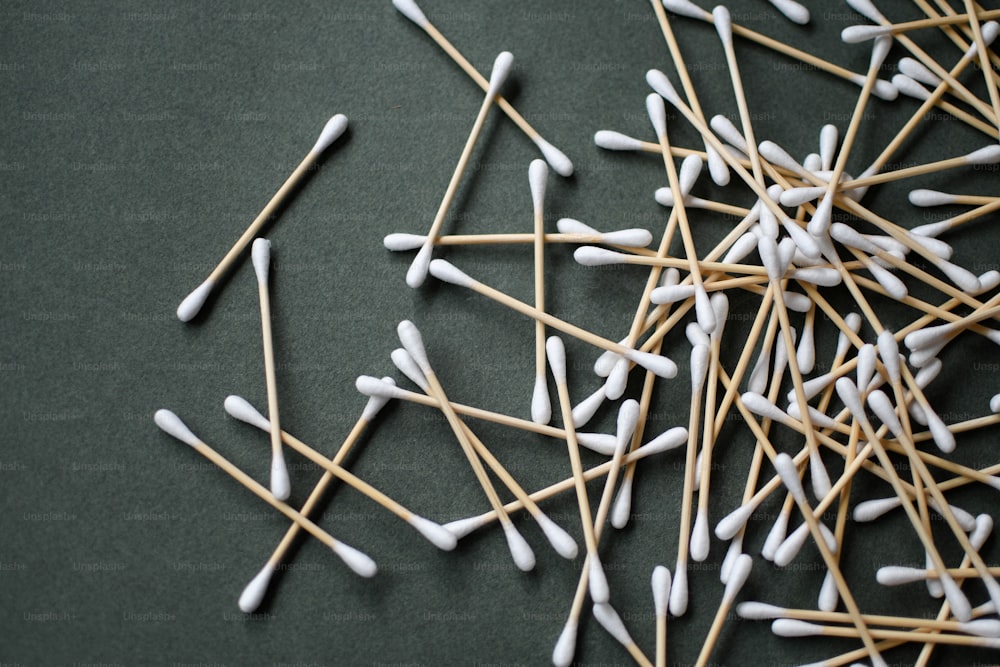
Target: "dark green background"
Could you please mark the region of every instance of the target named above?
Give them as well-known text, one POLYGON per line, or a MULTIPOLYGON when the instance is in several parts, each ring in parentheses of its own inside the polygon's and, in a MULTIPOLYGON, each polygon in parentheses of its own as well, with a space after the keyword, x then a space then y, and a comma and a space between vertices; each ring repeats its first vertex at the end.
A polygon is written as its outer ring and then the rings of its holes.
MULTIPOLYGON (((221 400, 233 392, 265 405, 256 287, 249 262, 241 261, 192 325, 175 320, 176 303, 203 279, 307 151, 330 114, 345 113, 351 126, 266 231, 274 246, 272 298, 283 426, 323 451, 333 453, 365 404, 352 385, 358 374, 396 375, 389 360, 398 320, 411 318, 422 328, 432 361, 453 400, 527 417, 534 371, 531 322, 470 293, 433 281, 414 292, 402 280, 411 255, 385 252, 380 239, 392 231, 424 233, 433 217, 482 97, 430 39, 384 1, 372 2, 7 2, 0 11, 0 220, 2 436, 0 455, 0 663, 11 664, 441 665, 546 664, 572 598, 579 567, 555 556, 530 521, 519 522, 539 561, 535 573, 517 572, 496 529, 472 535, 454 553, 439 553, 408 527, 351 490, 334 492, 319 523, 380 562, 378 578, 362 581, 313 540, 301 541, 255 617, 241 615, 235 600, 285 532, 286 520, 152 424, 154 410, 170 406, 204 439, 259 480, 267 480, 268 445, 262 434, 225 416, 221 400)), ((518 58, 506 91, 528 120, 576 162, 573 179, 550 178, 546 221, 573 216, 603 230, 642 225, 658 236, 668 216, 651 195, 666 180, 657 157, 602 152, 591 143, 594 130, 615 129, 648 139, 644 71, 657 66, 678 80, 647 2, 474 2, 426 0, 423 10, 482 72, 504 48, 518 58)), ((388 407, 348 460, 353 471, 418 512, 444 522, 488 508, 442 417, 423 407, 388 407)), ((629 528, 607 533, 602 549, 616 605, 641 648, 652 655, 654 627, 648 580, 654 564, 674 565, 682 455, 679 451, 642 465, 629 528)), ((774 138, 799 156, 815 149, 822 123, 846 127, 858 88, 737 40, 758 139, 774 138)), ((535 147, 496 112, 489 117, 445 229, 464 233, 531 230, 531 208, 526 171, 535 147)), ((627 329, 644 270, 579 268, 565 246, 546 251, 550 311, 614 339, 627 329)), ((886 563, 923 564, 921 549, 898 511, 875 525, 850 525, 844 567, 863 610, 934 614, 924 587, 878 588, 873 571, 886 563)), ((860 18, 842 6, 812 1, 812 26, 793 27, 760 0, 734 2, 734 19, 860 71, 867 65, 868 47, 841 45, 838 30, 860 18)), ((967 334, 944 355, 948 366, 929 394, 948 422, 983 415, 999 368, 994 345, 967 334)), ((713 662, 729 665, 808 663, 857 646, 853 641, 775 639, 763 623, 732 622, 724 628, 713 662)), ((473 427, 528 489, 568 475, 565 448, 558 442, 476 422, 473 427)), ((736 110, 716 34, 707 26, 679 18, 673 21, 707 114, 736 110)), ((690 613, 670 622, 670 664, 692 663, 722 593, 716 574, 726 547, 714 540, 710 560, 692 572, 690 613)), ((996 195, 996 171, 965 169, 871 192, 869 205, 910 227, 956 212, 912 208, 904 199, 911 186, 996 195)), ((809 545, 784 572, 759 558, 742 598, 813 607, 823 570, 809 545)), ((531 252, 518 247, 438 251, 479 279, 531 301, 531 252)), ((716 520, 738 503, 752 442, 737 420, 721 437, 711 505, 716 520)), ((986 144, 986 137, 938 116, 907 144, 897 167, 957 155, 986 144)), ((870 105, 848 171, 860 172, 916 106, 906 100, 870 105)), ((687 424, 686 342, 679 331, 666 340, 681 369, 678 381, 659 383, 647 433, 687 424)), ((959 262, 979 272, 996 267, 997 233, 984 221, 949 237, 959 262)), ((588 617, 576 651, 581 664, 626 664, 630 657, 588 617)), ((725 361, 731 370, 757 300, 734 292, 725 361)), ((594 390, 593 348, 567 340, 575 399, 594 390)), ((978 466, 994 463, 995 430, 961 437, 957 459, 978 466)), ((303 501, 320 473, 291 453, 294 503, 303 501)), ((733 221, 692 213, 700 248, 722 237, 733 221)), ((970 487, 949 497, 972 512, 992 510, 996 492, 970 487)), ((572 496, 546 502, 549 515, 581 538, 572 496)), ((716 188, 705 174, 695 194, 749 204, 744 187, 716 188)), ((939 650, 935 665, 985 663, 994 653, 939 650)), ((747 550, 755 556, 777 508, 771 502, 749 534, 747 550)), ((836 336, 820 318, 818 370, 827 365, 836 336)), ((888 326, 904 326, 911 313, 873 298, 888 326)), ((673 143, 697 148, 696 133, 681 120, 671 119, 673 143)), ((854 498, 885 496, 889 488, 863 476, 854 498)), ((588 428, 613 429, 614 411, 606 408, 588 428)), ((958 560, 953 541, 936 525, 948 561, 958 560)), ((953 63, 955 51, 930 38, 925 42, 953 63)), ((775 439, 789 450, 799 444, 785 432, 775 439)), ((896 9, 892 19, 914 18, 914 10, 896 9)), ((904 665, 915 651, 888 655, 904 665)))

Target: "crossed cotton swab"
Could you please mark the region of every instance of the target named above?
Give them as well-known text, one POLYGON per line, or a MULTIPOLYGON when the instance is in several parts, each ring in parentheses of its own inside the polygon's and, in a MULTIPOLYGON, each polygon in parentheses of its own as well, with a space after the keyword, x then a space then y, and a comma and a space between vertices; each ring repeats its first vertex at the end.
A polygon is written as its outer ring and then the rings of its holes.
POLYGON ((196 316, 222 277, 260 230, 269 220, 278 207, 297 185, 327 147, 343 134, 348 124, 347 118, 340 113, 329 119, 313 147, 250 225, 205 280, 181 302, 177 309, 177 318, 183 322, 189 321, 196 316))

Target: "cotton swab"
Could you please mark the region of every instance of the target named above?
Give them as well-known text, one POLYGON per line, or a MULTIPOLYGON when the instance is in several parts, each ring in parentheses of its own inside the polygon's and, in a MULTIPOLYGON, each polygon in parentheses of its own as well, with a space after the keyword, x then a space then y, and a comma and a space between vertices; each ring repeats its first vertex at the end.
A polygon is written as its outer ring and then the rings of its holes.
MULTIPOLYGON (((272 577, 300 530, 300 523, 292 522, 282 539, 262 568, 245 587, 238 600, 238 607, 245 613, 252 613, 258 608, 268 588, 272 577)), ((377 396, 369 398, 359 418, 338 450, 337 454, 331 459, 337 465, 341 464, 352 449, 366 428, 374 419, 380 410, 388 403, 389 399, 377 396)), ((300 511, 301 515, 308 517, 321 499, 327 487, 335 476, 327 470, 318 482, 300 511)), ((392 384, 392 378, 386 377, 382 380, 392 384)))
POLYGON ((749 555, 743 554, 737 558, 725 587, 724 594, 700 653, 696 662, 696 667, 706 667, 709 659, 720 634, 725 621, 733 602, 747 581, 752 567, 752 560, 749 555))
POLYGON ((338 114, 328 120, 319 137, 311 150, 282 185, 277 192, 209 275, 207 279, 186 297, 177 308, 177 316, 180 321, 188 322, 196 316, 222 277, 262 228, 285 198, 290 194, 319 157, 346 129, 348 121, 345 116, 338 114))
POLYGON ((190 446, 199 453, 242 484, 248 489, 280 511, 331 549, 357 574, 364 577, 373 577, 377 571, 377 565, 365 554, 336 539, 293 508, 277 498, 263 486, 219 454, 189 430, 177 415, 167 409, 159 409, 154 416, 154 421, 163 431, 190 446))
MULTIPOLYGON (((490 87, 490 82, 481 74, 472 65, 438 30, 428 19, 413 0, 392 0, 397 10, 426 32, 467 75, 486 93, 490 87)), ((565 177, 572 176, 574 169, 573 164, 565 154, 543 138, 513 106, 503 96, 497 96, 496 102, 498 107, 510 118, 539 149, 546 160, 555 172, 565 177)))
MULTIPOLYGON (((529 183, 532 195, 534 226, 534 273, 535 309, 545 312, 544 248, 544 203, 547 180, 547 166, 543 160, 533 160, 529 168, 529 183)), ((551 420, 551 404, 548 392, 545 359, 545 326, 541 321, 535 320, 535 357, 536 375, 531 406, 532 420, 543 425, 551 420)))
MULTIPOLYGON (((875 26, 867 25, 856 25, 845 28, 841 34, 842 41, 846 43, 856 43, 869 40, 882 35, 894 35, 930 27, 938 27, 969 23, 970 14, 958 14, 953 16, 921 19, 892 24, 875 26)), ((1000 18, 1000 10, 978 12, 978 19, 982 21, 1000 18)))
POLYGON ((252 249, 252 259, 257 279, 261 316, 264 360, 270 422, 275 425, 271 436, 272 454, 270 488, 275 497, 282 501, 290 496, 290 482, 282 450, 278 405, 277 388, 273 347, 268 281, 270 258, 270 244, 268 240, 260 238, 254 241, 252 249))
MULTIPOLYGON (((976 636, 947 634, 938 634, 926 632, 870 629, 872 637, 880 639, 901 639, 905 641, 916 641, 1000 649, 1000 639, 988 638, 976 636)), ((802 637, 811 636, 844 637, 852 638, 858 636, 855 629, 847 627, 819 625, 791 619, 777 619, 772 624, 772 631, 777 635, 785 637, 802 637)))
MULTIPOLYGON (((416 514, 332 460, 321 455, 313 448, 285 431, 279 431, 280 437, 294 449, 342 481, 405 521, 438 548, 447 551, 453 550, 457 543, 455 536, 442 526, 437 523, 416 514)), ((226 398, 224 406, 229 415, 269 433, 274 431, 270 422, 242 397, 231 395, 226 398)))
POLYGON ((425 280, 433 248, 433 243, 439 233, 457 190, 488 113, 500 89, 507 78, 513 66, 513 55, 505 51, 496 57, 490 79, 490 83, 464 147, 423 245, 418 252, 407 272, 406 281, 411 288, 420 287, 425 280))
POLYGON ((530 547, 514 526, 506 512, 492 483, 484 470, 482 463, 469 440, 461 422, 430 365, 419 330, 410 320, 404 320, 398 325, 397 330, 400 341, 423 372, 432 393, 439 401, 442 410, 491 505, 498 515, 514 562, 523 571, 532 570, 535 564, 535 559, 530 547))
POLYGON ((916 189, 909 192, 908 198, 911 204, 920 207, 927 207, 951 205, 983 205, 996 202, 999 198, 995 196, 979 196, 954 194, 928 189, 916 189))
MULTIPOLYGON (((636 228, 624 229, 608 232, 600 232, 588 227, 588 232, 574 232, 548 233, 543 235, 543 239, 546 244, 604 244, 635 251, 648 245, 651 241, 651 236, 648 230, 636 228)), ((534 233, 513 233, 509 234, 440 235, 434 242, 434 246, 467 246, 521 244, 533 244, 535 239, 534 233)), ((424 235, 401 233, 391 233, 384 238, 383 244, 388 250, 396 252, 413 250, 421 247, 428 238, 424 235)), ((560 229, 569 229, 569 225, 558 224, 568 221, 575 222, 565 218, 556 222, 560 229)))
POLYGON ((656 619, 656 646, 655 661, 656 667, 665 667, 666 663, 667 628, 667 616, 671 583, 671 575, 669 569, 661 565, 654 567, 651 580, 654 602, 654 608, 656 619))

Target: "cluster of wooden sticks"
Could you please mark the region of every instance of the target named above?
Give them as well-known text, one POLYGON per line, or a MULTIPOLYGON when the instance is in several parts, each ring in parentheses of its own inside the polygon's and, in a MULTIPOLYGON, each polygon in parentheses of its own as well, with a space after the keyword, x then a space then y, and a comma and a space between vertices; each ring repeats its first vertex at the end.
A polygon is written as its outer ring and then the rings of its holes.
MULTIPOLYGON (((237 395, 224 402, 228 413, 271 434, 272 462, 270 490, 223 458, 166 409, 156 412, 155 423, 191 446, 293 521, 284 538, 238 599, 241 610, 254 611, 294 537, 304 529, 330 548, 361 576, 372 577, 378 568, 368 556, 336 539, 308 518, 332 480, 338 478, 407 522, 437 547, 449 551, 469 532, 499 521, 517 567, 532 570, 535 556, 511 520, 511 513, 527 509, 559 555, 574 560, 578 544, 537 503, 572 488, 577 498, 586 554, 572 607, 551 659, 557 666, 572 663, 578 625, 588 592, 596 619, 640 664, 651 665, 612 606, 598 546, 606 521, 619 529, 628 522, 636 463, 651 454, 686 447, 675 571, 658 565, 651 576, 657 624, 655 663, 666 664, 666 616, 686 613, 688 560, 704 561, 710 549, 708 501, 715 441, 734 407, 756 440, 740 506, 715 524, 715 537, 731 542, 720 572, 726 590, 695 665, 706 665, 732 605, 751 572, 751 559, 741 548, 752 514, 783 486, 787 496, 762 548, 764 558, 785 567, 811 536, 828 570, 814 611, 746 601, 736 608, 743 619, 771 619, 776 635, 853 637, 862 647, 818 663, 830 667, 862 659, 884 666, 883 652, 908 642, 924 644, 916 664, 926 665, 938 644, 1000 648, 1000 583, 978 553, 993 529, 990 515, 973 516, 948 502, 944 492, 976 482, 1000 489, 1000 464, 977 470, 917 447, 931 441, 944 455, 956 449, 956 435, 1000 423, 1000 393, 992 399, 988 416, 946 425, 923 393, 941 370, 940 351, 961 334, 972 331, 1000 344, 1000 332, 982 323, 1000 317, 1000 294, 982 299, 1000 285, 1000 272, 977 275, 950 261, 951 247, 936 237, 1000 209, 1000 196, 958 195, 914 189, 909 196, 914 206, 969 205, 976 208, 942 221, 910 229, 879 215, 860 202, 870 186, 949 169, 1000 162, 1000 80, 989 44, 996 38, 1000 11, 985 11, 969 0, 960 14, 942 1, 914 0, 926 18, 893 24, 867 0, 848 0, 851 7, 877 24, 845 29, 844 42, 874 40, 868 72, 855 73, 733 23, 724 6, 708 12, 686 0, 651 2, 683 88, 683 96, 661 70, 649 69, 647 109, 657 140, 651 143, 611 131, 598 131, 594 141, 602 148, 660 153, 669 183, 655 197, 671 211, 658 250, 647 249, 653 235, 639 228, 603 233, 573 219, 558 220, 558 234, 544 230, 547 162, 536 159, 529 167, 535 229, 527 234, 441 235, 442 227, 490 108, 498 105, 538 147, 557 174, 572 175, 573 164, 535 130, 499 93, 514 60, 506 51, 498 56, 487 81, 409 0, 392 0, 397 9, 428 33, 487 94, 428 233, 388 235, 383 243, 391 250, 418 250, 405 281, 416 289, 428 276, 470 289, 534 320, 536 376, 529 420, 452 402, 435 374, 417 327, 406 319, 397 327, 402 347, 392 353, 393 362, 423 393, 401 389, 391 378, 359 377, 356 388, 370 400, 337 454, 330 459, 280 428, 270 321, 268 240, 254 237, 320 154, 343 133, 348 119, 334 115, 311 151, 212 273, 177 309, 181 321, 193 319, 221 277, 251 243, 262 317, 268 418, 237 395), (364 429, 391 398, 436 408, 443 413, 493 509, 443 526, 404 507, 341 465, 364 429), (733 34, 857 83, 861 91, 842 143, 835 125, 821 128, 819 151, 798 162, 773 141, 757 142, 743 90, 733 34), (926 568, 882 567, 876 578, 886 586, 924 580, 931 595, 945 598, 936 619, 862 614, 839 567, 853 478, 861 469, 889 483, 895 495, 853 503, 853 520, 865 523, 901 505, 925 554, 926 568), (650 269, 631 327, 618 343, 545 312, 545 246, 579 244, 573 255, 581 265, 638 264, 650 269), (566 441, 573 476, 530 494, 524 490, 462 418, 485 420, 566 441), (676 14, 714 23, 722 44, 739 113, 739 127, 720 114, 706 121, 664 6, 676 14), (444 259, 431 260, 435 246, 533 244, 535 301, 527 304, 472 278, 444 259), (935 105, 995 142, 970 154, 894 171, 882 171, 935 105), (678 367, 662 353, 663 340, 694 309, 685 331, 691 345, 690 422, 642 442, 656 378, 673 378, 678 367), (871 95, 892 101, 898 90, 923 101, 874 162, 855 178, 845 170, 871 95), (570 400, 563 343, 551 330, 588 342, 604 352, 594 365, 603 385, 574 408, 570 400), (758 309, 732 375, 719 361, 729 306, 726 290, 738 288, 761 296, 758 309), (300 511, 285 503, 290 491, 283 453, 285 444, 326 470, 300 511), (693 207, 740 218, 717 247, 698 255, 686 214, 693 207), (690 195, 705 161, 716 184, 727 185, 733 172, 758 198, 751 209, 690 195), (622 398, 633 365, 646 370, 639 400, 622 400, 615 435, 579 432, 604 403, 622 398), (962 51, 950 71, 930 57, 906 33, 936 27, 962 51), (816 367, 814 334, 818 311, 837 327, 840 339, 829 370, 806 380, 816 367), (865 292, 889 297, 919 314, 909 325, 893 332, 882 325, 865 292), (704 151, 670 145, 664 99, 698 130, 704 151), (965 554, 957 568, 945 564, 930 528, 930 511, 940 515, 965 554), (777 423, 805 440, 794 455, 777 451, 770 436, 777 423), (861 312, 842 316, 820 288, 845 287, 861 312), (895 42, 908 51, 891 83, 879 80, 877 74, 895 42), (983 100, 957 79, 973 63, 979 64, 990 100, 983 100), (901 273, 947 297, 940 305, 910 295, 901 273), (969 578, 981 581, 990 600, 974 608, 960 585, 969 578), (554 378, 563 427, 550 426, 549 372, 554 378), (597 512, 592 513, 586 482, 605 477, 597 512), (584 471, 579 446, 611 458, 584 471), (843 458, 843 470, 832 478, 822 450, 843 458), (486 468, 516 497, 504 505, 486 468), (906 259, 913 252, 945 276, 945 281, 906 259), (912 479, 902 479, 891 454, 908 461, 912 479), (678 228, 684 255, 671 257, 669 249, 678 228), (796 530, 788 530, 796 506, 804 519, 796 530), (821 520, 831 507, 837 512, 832 530, 821 520), (836 415, 828 412, 835 394, 844 406, 836 415), (765 457, 777 473, 762 481, 765 457), (870 343, 860 335, 863 321, 875 336, 870 343), (786 373, 792 386, 779 408, 786 373), (807 472, 815 505, 802 485, 807 472), (930 469, 953 476, 939 482, 930 469), (791 313, 803 314, 798 333, 791 313), (865 409, 882 423, 876 429, 865 409)), ((769 0, 793 22, 808 22, 808 11, 793 0, 769 0)))

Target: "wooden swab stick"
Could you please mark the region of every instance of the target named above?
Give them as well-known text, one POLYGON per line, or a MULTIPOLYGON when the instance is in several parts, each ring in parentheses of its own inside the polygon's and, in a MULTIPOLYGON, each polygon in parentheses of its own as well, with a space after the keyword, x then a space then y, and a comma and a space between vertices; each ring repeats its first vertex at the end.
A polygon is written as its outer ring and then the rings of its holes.
POLYGON ((849 191, 853 189, 934 173, 958 167, 973 165, 992 164, 1000 161, 1000 148, 996 145, 991 145, 966 155, 950 158, 924 164, 851 180, 840 184, 839 191, 849 191))
POLYGON ((258 287, 262 328, 263 350, 270 423, 276 425, 271 434, 272 454, 270 488, 275 497, 282 501, 290 496, 290 482, 282 450, 275 365, 272 334, 268 282, 270 258, 270 243, 267 239, 259 238, 254 243, 252 249, 252 259, 258 283, 258 287))
POLYGON ((457 190, 488 113, 499 91, 506 79, 513 65, 513 55, 506 51, 500 53, 495 59, 489 86, 459 159, 426 238, 406 274, 406 282, 410 287, 417 288, 423 284, 431 258, 434 241, 439 233, 457 190))
MULTIPOLYGON (((438 30, 426 17, 413 0, 392 0, 396 9, 426 32, 446 53, 484 92, 488 91, 490 85, 486 78, 475 69, 472 65, 438 30)), ((497 96, 496 104, 528 137, 539 149, 550 166, 560 175, 565 177, 572 176, 574 166, 567 156, 543 138, 505 98, 497 96)))
POLYGON ((210 274, 207 279, 187 296, 178 307, 176 313, 179 320, 186 323, 196 316, 221 278, 267 222, 278 207, 307 173, 323 151, 343 133, 347 126, 348 121, 345 116, 338 114, 328 120, 314 146, 279 189, 210 274))
MULTIPOLYGON (((532 194, 534 229, 534 277, 535 309, 545 312, 544 211, 544 203, 547 180, 547 168, 544 160, 532 160, 529 169, 529 182, 532 194)), ((536 374, 531 406, 531 419, 537 423, 548 423, 551 418, 551 404, 548 391, 546 367, 545 336, 545 323, 535 320, 535 364, 536 374)))
MULTIPOLYGON (((299 523, 293 522, 263 567, 247 585, 239 597, 238 606, 245 613, 252 613, 258 608, 274 573, 301 529, 299 523)), ((338 450, 336 454, 331 460, 338 465, 346 458, 368 425, 389 400, 381 397, 370 397, 361 415, 338 450)), ((330 482, 334 479, 334 475, 328 471, 323 474, 299 512, 307 518, 319 502, 330 482)), ((385 382, 392 382, 391 378, 385 377, 385 382)))
MULTIPOLYGON (((355 475, 333 459, 329 459, 301 440, 284 431, 279 431, 282 440, 306 458, 324 469, 326 473, 342 481, 412 526, 434 545, 443 550, 449 551, 455 548, 457 541, 454 535, 442 526, 416 514, 364 480, 355 475)), ((225 409, 230 416, 250 424, 266 432, 273 432, 270 422, 253 407, 246 399, 232 395, 225 400, 225 409)))
POLYGON ((512 556, 519 569, 526 571, 533 569, 535 562, 534 554, 527 543, 514 526, 505 510, 493 485, 467 436, 461 421, 452 407, 443 388, 429 363, 420 332, 412 322, 405 320, 398 325, 397 330, 400 341, 419 366, 427 381, 432 393, 438 400, 441 408, 494 511, 498 514, 512 556))
POLYGON ((336 539, 309 519, 284 502, 278 499, 266 488, 222 456, 190 431, 177 415, 167 409, 159 409, 154 416, 155 423, 165 432, 190 446, 259 497, 274 507, 330 548, 356 573, 364 577, 373 577, 377 571, 377 566, 368 556, 336 539))
MULTIPOLYGON (((841 33, 842 41, 849 43, 864 41, 885 34, 897 35, 915 30, 968 23, 971 18, 969 14, 958 14, 953 16, 920 19, 897 23, 889 23, 878 26, 859 25, 846 27, 841 33)), ((978 13, 978 19, 984 21, 1000 17, 1000 10, 993 10, 978 13)))

